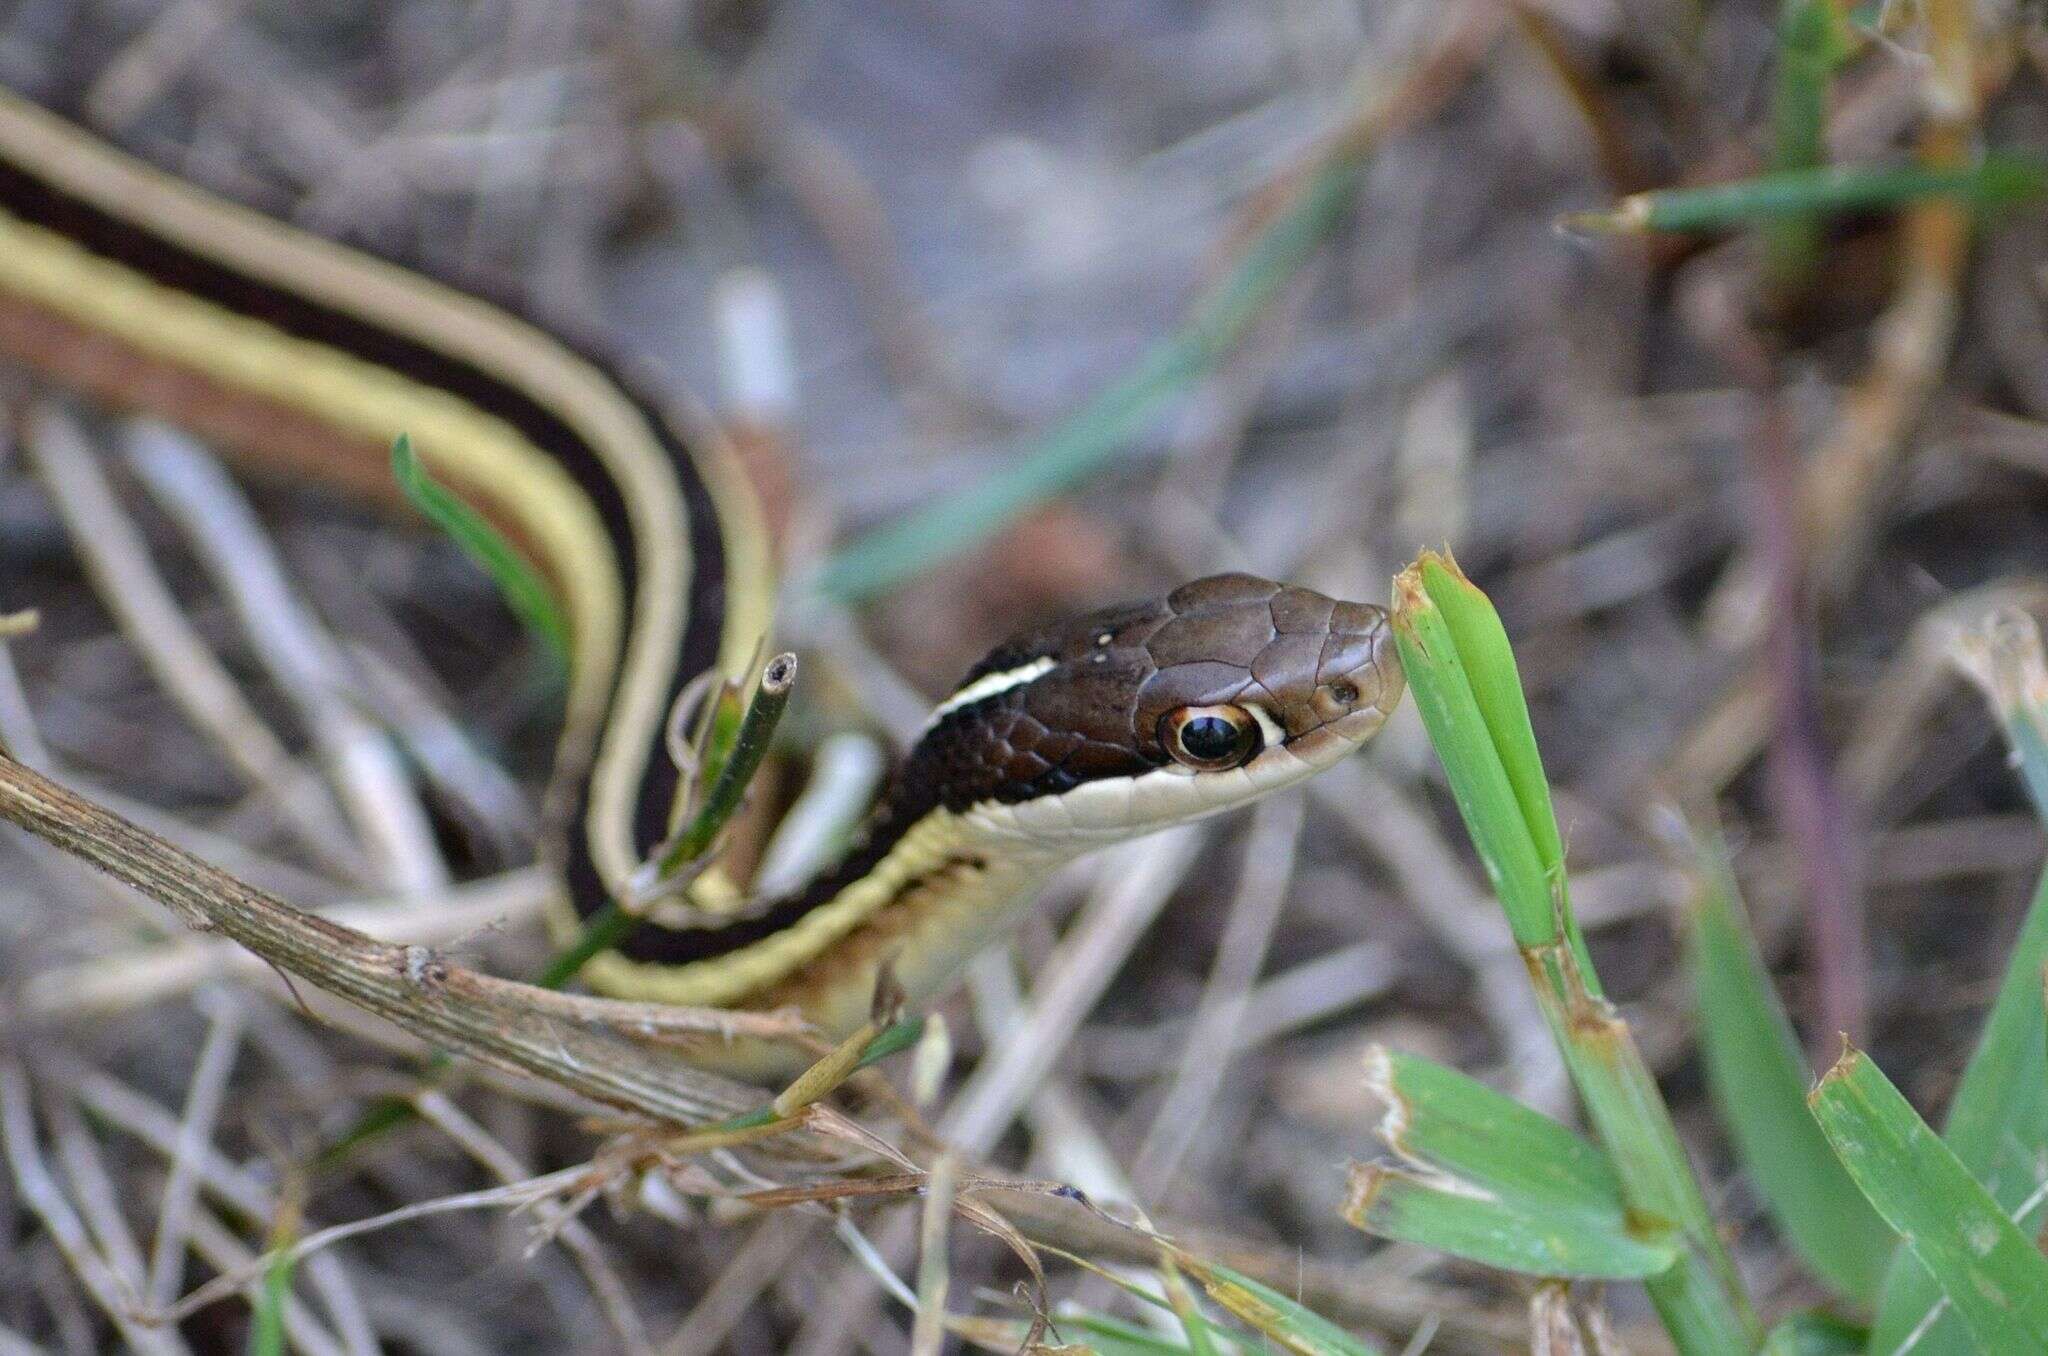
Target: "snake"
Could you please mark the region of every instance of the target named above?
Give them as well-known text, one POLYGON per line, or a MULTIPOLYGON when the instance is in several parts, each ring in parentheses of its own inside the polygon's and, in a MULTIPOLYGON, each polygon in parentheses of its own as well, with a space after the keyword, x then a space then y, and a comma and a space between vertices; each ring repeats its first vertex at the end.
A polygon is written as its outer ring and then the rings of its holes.
MULTIPOLYGON (((659 396, 663 384, 601 347, 417 270, 281 222, 160 170, 30 100, 0 90, 0 355, 108 410, 144 413, 185 428, 248 468, 398 507, 390 447, 405 434, 434 475, 475 506, 540 573, 567 623, 568 662, 541 849, 562 880, 548 923, 562 940, 621 892, 676 821, 680 777, 664 743, 670 709, 700 673, 744 674, 774 624, 777 564, 760 496, 730 445, 659 396)), ((1233 572, 1036 629, 997 647, 940 700, 842 858, 793 893, 673 927, 654 916, 585 967, 582 979, 604 995, 712 1008, 797 1011, 825 1037, 854 1032, 869 1016, 883 976, 913 1004, 941 995, 974 955, 1010 929, 1053 871, 1091 850, 1242 806, 1330 767, 1378 732, 1402 696, 1403 676, 1385 609, 1233 572)), ((691 1050, 692 1063, 763 1078, 802 1063, 803 1054, 750 1037, 691 1050)))

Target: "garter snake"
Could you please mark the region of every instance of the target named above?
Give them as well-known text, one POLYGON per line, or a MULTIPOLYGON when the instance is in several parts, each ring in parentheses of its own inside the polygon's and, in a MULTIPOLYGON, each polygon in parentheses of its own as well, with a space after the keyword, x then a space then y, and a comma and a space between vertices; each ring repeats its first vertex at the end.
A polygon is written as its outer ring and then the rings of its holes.
MULTIPOLYGON (((549 814, 567 887, 552 922, 563 933, 613 895, 670 827, 678 776, 662 748, 665 715, 685 683, 703 670, 741 671, 772 624, 773 559, 754 489, 720 440, 681 437, 676 423, 615 365, 524 319, 416 273, 273 221, 154 169, 31 103, 0 93, 0 353, 99 402, 169 418, 257 466, 389 499, 389 446, 404 432, 436 473, 479 507, 540 567, 569 623, 571 662, 549 814)), ((933 993, 1011 920, 1049 872, 1081 851, 1241 804, 1328 766, 1378 730, 1403 686, 1383 610, 1244 575, 1223 575, 1025 635, 993 652, 939 705, 846 859, 791 897, 747 907, 714 926, 642 926, 621 950, 596 957, 584 974, 601 991, 682 1004, 800 1008, 828 1034, 853 1029, 866 1015, 883 966, 913 999, 933 993)), ((763 1073, 786 1059, 735 1045, 704 1052, 704 1063, 763 1073)))

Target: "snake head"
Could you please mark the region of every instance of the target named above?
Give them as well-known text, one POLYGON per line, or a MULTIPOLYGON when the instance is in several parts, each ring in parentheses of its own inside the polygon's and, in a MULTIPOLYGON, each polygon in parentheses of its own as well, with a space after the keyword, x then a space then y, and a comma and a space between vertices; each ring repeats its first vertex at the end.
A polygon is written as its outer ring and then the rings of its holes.
POLYGON ((979 816, 988 828, 1047 844, 1086 848, 1232 808, 1328 767, 1370 739, 1398 703, 1404 684, 1386 610, 1243 574, 1199 579, 1157 599, 1111 608, 1038 631, 997 649, 939 706, 911 760, 910 775, 931 778, 949 809, 979 816))

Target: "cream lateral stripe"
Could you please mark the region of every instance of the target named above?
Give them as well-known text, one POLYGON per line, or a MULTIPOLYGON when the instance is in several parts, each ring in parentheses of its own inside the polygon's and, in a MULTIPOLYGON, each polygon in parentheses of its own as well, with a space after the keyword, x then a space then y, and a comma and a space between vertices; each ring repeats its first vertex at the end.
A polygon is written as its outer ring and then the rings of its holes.
POLYGON ((799 968, 816 959, 896 899, 904 885, 943 866, 970 839, 960 817, 942 809, 931 811, 913 825, 873 869, 824 904, 808 912, 799 922, 760 941, 713 959, 672 966, 636 962, 609 952, 590 960, 585 972, 600 988, 616 980, 628 980, 636 997, 678 1005, 720 1006, 732 1004, 784 979, 799 968))
MULTIPOLYGON (((634 802, 667 691, 683 628, 692 557, 678 488, 663 451, 640 416, 601 375, 544 335, 473 300, 380 261, 295 232, 256 214, 202 196, 182 183, 126 156, 115 154, 41 110, 10 99, 4 107, 8 153, 69 193, 123 218, 138 218, 173 242, 223 265, 436 348, 501 376, 560 416, 601 456, 620 485, 632 526, 643 580, 674 581, 674 586, 638 589, 613 705, 590 777, 588 830, 594 863, 608 885, 623 881, 634 865, 630 828, 634 802)), ((413 430, 424 456, 454 472, 450 451, 413 430)))
MULTIPOLYGON (((480 302, 372 257, 299 233, 252 212, 210 199, 166 174, 112 151, 31 104, 0 98, 0 132, 9 155, 55 185, 120 217, 137 219, 183 247, 268 283, 415 340, 501 377, 573 427, 617 480, 634 536, 638 575, 648 586, 637 590, 611 718, 606 724, 590 787, 592 857, 607 883, 621 882, 634 866, 630 827, 637 792, 662 718, 687 617, 693 556, 681 490, 665 449, 641 413, 603 373, 537 329, 480 302)), ((721 638, 720 668, 735 673, 767 630, 772 589, 756 522, 734 506, 747 500, 725 448, 716 445, 693 449, 736 553, 727 572, 731 596, 721 638)))
POLYGON ((474 495, 499 504, 522 523, 557 570, 567 597, 575 662, 569 703, 585 722, 601 716, 620 641, 621 598, 608 536, 588 501, 562 468, 506 423, 443 391, 318 344, 294 338, 92 254, 67 237, 0 213, 0 288, 171 364, 296 409, 375 445, 387 444, 400 432, 411 433, 436 468, 474 495))
POLYGON ((1030 682, 1057 667, 1053 659, 1041 657, 1009 670, 985 674, 964 686, 935 707, 927 721, 928 728, 949 713, 962 707, 994 696, 1030 682))

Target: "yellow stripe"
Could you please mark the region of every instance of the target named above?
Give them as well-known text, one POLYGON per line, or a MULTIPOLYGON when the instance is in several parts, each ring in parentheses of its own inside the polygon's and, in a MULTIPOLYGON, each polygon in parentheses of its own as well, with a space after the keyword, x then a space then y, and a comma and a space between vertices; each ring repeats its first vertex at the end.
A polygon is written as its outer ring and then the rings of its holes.
POLYGON ((943 866, 967 841, 961 820, 947 811, 935 809, 912 826, 876 867, 794 925, 754 944, 713 959, 672 966, 633 962, 613 954, 597 957, 591 965, 631 983, 635 993, 652 1001, 695 1006, 726 1006, 755 995, 828 952, 845 937, 899 898, 905 885, 943 866))
MULTIPOLYGON (((607 883, 621 883, 635 865, 630 823, 649 751, 656 743, 687 618, 693 555, 681 491, 667 451, 639 408, 602 372, 538 329, 433 281, 218 200, 102 144, 35 106, 0 97, 0 145, 7 156, 62 189, 233 270, 412 340, 495 375, 562 419, 598 455, 619 487, 630 518, 639 579, 613 706, 592 773, 589 825, 593 858, 607 883)), ((718 666, 730 674, 744 665, 772 620, 773 571, 752 493, 726 445, 714 438, 692 443, 691 452, 714 499, 730 561, 718 666)), ((536 528, 563 503, 589 514, 588 502, 565 474, 544 489, 501 458, 502 439, 468 438, 459 446, 432 442, 414 425, 411 430, 430 462, 488 494, 490 476, 511 475, 510 493, 492 495, 536 528)), ((566 541, 558 528, 547 538, 551 569, 611 568, 609 550, 566 541)), ((592 692, 575 691, 567 739, 588 730, 602 676, 586 669, 592 692)), ((384 393, 337 377, 325 394, 374 407, 384 393)), ((573 611, 617 617, 616 579, 608 608, 595 594, 566 600, 573 611)), ((615 664, 617 630, 605 646, 602 621, 582 621, 593 629, 591 656, 615 664)), ((141 301, 129 328, 146 330, 171 313, 141 301)), ((273 381, 280 364, 249 377, 273 381)), ((353 410, 351 420, 377 417, 353 410)), ((192 352, 171 355, 189 364, 192 352)))
POLYGON ((298 339, 90 253, 67 237, 0 213, 0 288, 166 362, 263 398, 304 410, 332 427, 379 446, 409 432, 437 472, 512 515, 557 570, 570 623, 574 661, 570 707, 586 723, 601 716, 621 640, 622 602, 608 534, 586 498, 562 468, 510 425, 446 392, 316 343, 298 339))

